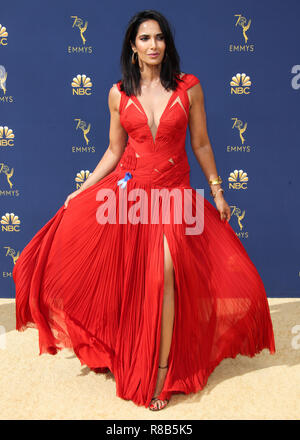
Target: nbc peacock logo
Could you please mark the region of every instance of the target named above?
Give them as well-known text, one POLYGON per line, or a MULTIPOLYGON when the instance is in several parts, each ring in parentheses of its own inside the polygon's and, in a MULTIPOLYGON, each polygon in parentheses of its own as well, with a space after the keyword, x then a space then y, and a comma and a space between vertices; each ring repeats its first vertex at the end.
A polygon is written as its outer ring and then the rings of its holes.
POLYGON ((235 170, 232 172, 230 172, 230 174, 228 178, 229 185, 229 189, 233 189, 237 190, 242 189, 247 189, 247 185, 248 179, 247 173, 241 169, 239 170, 235 170))
POLYGON ((237 73, 237 74, 233 76, 230 82, 231 89, 231 95, 233 94, 237 95, 250 94, 250 88, 251 84, 252 84, 249 76, 244 73, 237 73))
POLYGON ((76 190, 79 189, 84 182, 89 176, 91 174, 89 170, 81 170, 81 171, 77 173, 75 178, 76 186, 76 190))
POLYGON ((14 146, 14 142, 15 136, 13 132, 13 130, 6 126, 0 126, 0 147, 12 147, 14 146))
POLYGON ((6 46, 8 43, 7 39, 8 35, 8 33, 5 26, 2 26, 2 24, 0 24, 0 46, 6 46))
POLYGON ((91 95, 91 90, 92 84, 91 79, 84 74, 79 74, 75 77, 74 77, 71 84, 72 88, 72 92, 73 96, 76 95, 91 95))
POLYGON ((18 216, 13 213, 7 213, 4 215, 2 215, 1 220, 1 231, 4 232, 19 232, 20 230, 20 221, 18 216))

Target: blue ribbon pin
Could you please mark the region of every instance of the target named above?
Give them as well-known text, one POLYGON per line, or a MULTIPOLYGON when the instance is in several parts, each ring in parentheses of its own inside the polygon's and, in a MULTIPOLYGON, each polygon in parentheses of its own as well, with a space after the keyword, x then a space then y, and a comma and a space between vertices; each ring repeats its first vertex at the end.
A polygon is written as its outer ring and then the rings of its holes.
POLYGON ((125 177, 121 179, 116 183, 119 185, 121 185, 122 189, 123 188, 127 185, 127 181, 133 177, 131 173, 127 172, 126 171, 125 177))

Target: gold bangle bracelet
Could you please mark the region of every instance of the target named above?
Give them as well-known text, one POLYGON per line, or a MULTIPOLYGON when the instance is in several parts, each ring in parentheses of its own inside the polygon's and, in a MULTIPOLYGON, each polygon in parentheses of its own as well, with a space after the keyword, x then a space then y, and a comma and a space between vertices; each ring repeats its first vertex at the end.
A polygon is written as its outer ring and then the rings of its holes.
POLYGON ((215 179, 210 179, 209 182, 210 186, 212 184, 221 184, 223 182, 220 176, 219 176, 215 179))
POLYGON ((222 193, 224 193, 224 189, 223 188, 219 188, 215 193, 214 195, 212 192, 212 190, 210 190, 210 194, 211 194, 214 199, 218 191, 222 191, 222 193))

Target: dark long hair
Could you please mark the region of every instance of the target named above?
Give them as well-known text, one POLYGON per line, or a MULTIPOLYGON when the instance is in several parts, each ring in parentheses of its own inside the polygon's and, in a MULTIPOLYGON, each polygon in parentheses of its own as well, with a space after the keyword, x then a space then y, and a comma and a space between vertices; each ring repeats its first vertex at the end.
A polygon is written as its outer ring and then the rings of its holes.
POLYGON ((180 67, 180 58, 176 49, 173 36, 168 21, 162 14, 155 10, 145 10, 135 14, 130 20, 125 33, 120 60, 122 75, 121 89, 125 92, 127 96, 139 94, 141 93, 140 81, 141 77, 138 62, 132 65, 132 55, 133 53, 131 43, 135 44, 136 37, 140 24, 147 20, 152 19, 157 21, 164 36, 166 46, 164 58, 161 65, 160 78, 162 85, 167 89, 175 90, 177 87, 177 82, 182 81, 179 77, 181 72, 180 67))

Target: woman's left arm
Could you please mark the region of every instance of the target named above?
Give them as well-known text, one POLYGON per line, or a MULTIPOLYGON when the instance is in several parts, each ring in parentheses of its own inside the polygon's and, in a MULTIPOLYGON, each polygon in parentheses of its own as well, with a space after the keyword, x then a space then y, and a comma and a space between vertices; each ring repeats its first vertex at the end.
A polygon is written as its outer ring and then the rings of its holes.
MULTIPOLYGON (((218 175, 214 155, 207 131, 207 127, 205 106, 203 89, 200 83, 199 83, 187 90, 190 102, 189 121, 189 126, 192 149, 203 172, 208 182, 217 179, 218 175)), ((230 208, 223 196, 222 191, 216 191, 222 186, 219 184, 210 185, 213 194, 216 207, 220 213, 220 219, 230 221, 230 208)))

